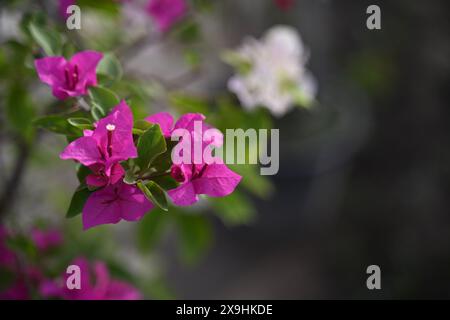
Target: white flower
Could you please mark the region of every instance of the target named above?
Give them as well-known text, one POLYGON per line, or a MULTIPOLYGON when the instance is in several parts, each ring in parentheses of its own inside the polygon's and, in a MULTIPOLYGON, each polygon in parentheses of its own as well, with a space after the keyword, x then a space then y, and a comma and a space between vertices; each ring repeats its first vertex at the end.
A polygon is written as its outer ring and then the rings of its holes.
POLYGON ((253 38, 247 38, 237 50, 228 54, 225 58, 228 62, 237 68, 238 73, 229 79, 228 89, 236 94, 244 107, 250 110, 258 106, 263 106, 267 108, 276 116, 282 116, 295 104, 306 106, 312 101, 316 93, 316 84, 314 78, 304 67, 308 59, 308 53, 303 46, 300 37, 295 29, 287 26, 276 26, 268 30, 260 41, 253 38))

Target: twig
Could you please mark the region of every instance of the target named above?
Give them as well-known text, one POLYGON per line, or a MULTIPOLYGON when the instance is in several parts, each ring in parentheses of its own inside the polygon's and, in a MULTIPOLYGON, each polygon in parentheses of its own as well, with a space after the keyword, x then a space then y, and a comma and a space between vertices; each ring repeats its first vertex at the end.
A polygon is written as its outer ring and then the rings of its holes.
MULTIPOLYGON (((4 218, 8 211, 13 205, 23 178, 32 149, 32 146, 36 144, 39 140, 41 136, 41 131, 37 131, 34 138, 33 142, 27 142, 20 136, 15 137, 17 144, 18 151, 16 160, 15 165, 10 176, 6 181, 2 190, 2 194, 0 196, 0 222, 4 218)), ((47 107, 46 114, 50 113, 58 106, 59 102, 55 101, 47 107)))
POLYGON ((10 178, 6 181, 5 186, 0 197, 0 220, 2 220, 7 212, 11 207, 17 194, 18 189, 23 176, 25 172, 26 165, 28 161, 31 151, 30 147, 22 138, 18 138, 18 153, 16 163, 10 178))

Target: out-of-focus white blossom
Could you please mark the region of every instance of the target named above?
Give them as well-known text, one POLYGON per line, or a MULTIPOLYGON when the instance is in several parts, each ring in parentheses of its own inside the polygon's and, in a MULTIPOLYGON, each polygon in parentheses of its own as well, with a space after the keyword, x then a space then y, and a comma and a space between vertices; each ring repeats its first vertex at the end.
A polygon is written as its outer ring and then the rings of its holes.
POLYGON ((226 53, 223 58, 236 68, 237 74, 230 78, 228 82, 228 89, 235 93, 244 107, 250 110, 258 106, 263 106, 267 108, 276 116, 282 116, 293 106, 298 104, 306 107, 310 105, 316 94, 316 82, 309 71, 304 68, 309 55, 303 44, 297 31, 293 27, 279 25, 273 27, 267 31, 260 41, 253 38, 247 38, 237 50, 226 53))

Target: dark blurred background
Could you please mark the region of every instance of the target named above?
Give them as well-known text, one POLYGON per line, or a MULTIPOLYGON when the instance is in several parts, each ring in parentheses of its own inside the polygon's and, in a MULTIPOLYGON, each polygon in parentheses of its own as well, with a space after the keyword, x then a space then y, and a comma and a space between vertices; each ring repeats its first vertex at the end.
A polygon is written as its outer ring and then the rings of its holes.
MULTIPOLYGON (((272 25, 282 23, 297 27, 311 52, 309 66, 318 81, 320 107, 312 111, 296 110, 275 122, 275 127, 280 129, 280 171, 273 179, 277 191, 270 201, 257 200, 258 218, 252 225, 230 228, 215 220, 215 241, 213 247, 199 265, 191 268, 181 264, 173 252, 174 240, 168 236, 160 251, 169 258, 165 266, 169 283, 181 298, 275 298, 450 298, 450 143, 449 108, 450 94, 450 6, 448 1, 366 1, 296 0, 293 9, 284 12, 279 10, 269 1, 230 1, 219 1, 215 16, 225 33, 227 46, 236 47, 247 34, 258 37, 272 25), (366 29, 366 7, 375 3, 381 7, 382 30, 366 29), (381 290, 367 290, 366 285, 366 268, 373 263, 381 267, 381 290)), ((222 91, 232 70, 227 70, 221 79, 209 86, 222 91)))

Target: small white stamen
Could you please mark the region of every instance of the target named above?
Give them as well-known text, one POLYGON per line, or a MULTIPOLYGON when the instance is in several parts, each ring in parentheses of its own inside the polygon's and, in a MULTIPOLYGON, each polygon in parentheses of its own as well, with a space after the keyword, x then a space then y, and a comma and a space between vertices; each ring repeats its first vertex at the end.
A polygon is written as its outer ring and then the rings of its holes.
POLYGON ((115 125, 111 124, 107 124, 106 127, 107 130, 110 131, 114 131, 115 129, 115 125))

